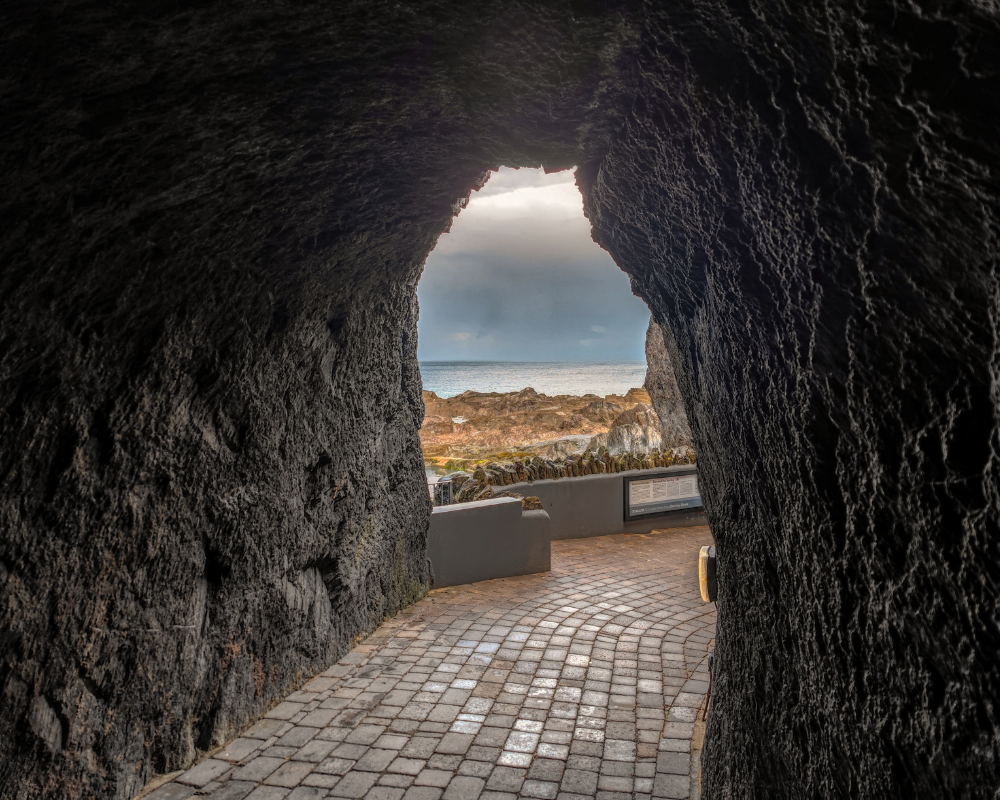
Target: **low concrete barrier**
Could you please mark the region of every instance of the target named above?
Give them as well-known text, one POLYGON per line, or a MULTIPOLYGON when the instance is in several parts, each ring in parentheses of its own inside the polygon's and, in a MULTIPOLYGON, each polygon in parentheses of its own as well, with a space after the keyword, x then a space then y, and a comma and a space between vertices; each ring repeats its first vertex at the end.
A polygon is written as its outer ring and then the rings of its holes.
POLYGON ((652 470, 640 470, 520 483, 497 488, 526 496, 538 496, 551 521, 551 540, 568 539, 626 533, 647 533, 652 530, 708 524, 702 509, 672 512, 663 516, 629 522, 624 521, 624 477, 652 478, 661 475, 692 474, 695 470, 694 466, 686 465, 652 470))
POLYGON ((435 588, 457 585, 496 578, 549 571, 551 565, 550 544, 550 518, 546 510, 523 511, 521 500, 516 498, 499 498, 433 508, 428 535, 428 554, 435 588))

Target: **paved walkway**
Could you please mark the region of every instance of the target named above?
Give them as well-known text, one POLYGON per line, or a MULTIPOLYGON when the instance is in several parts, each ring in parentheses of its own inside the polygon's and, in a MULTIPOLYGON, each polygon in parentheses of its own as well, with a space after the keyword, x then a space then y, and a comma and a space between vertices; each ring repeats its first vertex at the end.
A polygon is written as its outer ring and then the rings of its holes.
POLYGON ((305 800, 309 798, 366 798, 370 800, 511 800, 515 798, 556 798, 560 800, 698 797, 698 761, 690 746, 707 687, 707 652, 714 635, 715 607, 702 603, 698 591, 697 562, 699 547, 711 541, 707 527, 643 534, 552 542, 552 572, 438 590, 392 619, 332 667, 294 693, 235 741, 147 796, 148 800, 185 800, 196 795, 221 800, 305 800))

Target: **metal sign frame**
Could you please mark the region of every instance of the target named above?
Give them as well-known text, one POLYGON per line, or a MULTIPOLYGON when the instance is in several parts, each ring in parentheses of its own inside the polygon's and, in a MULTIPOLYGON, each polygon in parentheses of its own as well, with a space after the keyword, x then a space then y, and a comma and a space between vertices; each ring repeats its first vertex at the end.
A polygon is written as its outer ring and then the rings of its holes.
POLYGON ((667 516, 674 514, 695 511, 702 509, 703 505, 700 501, 700 492, 698 496, 699 500, 698 505, 689 505, 667 510, 631 515, 629 502, 630 486, 633 482, 670 478, 682 478, 693 475, 697 476, 697 469, 693 465, 691 468, 674 472, 651 472, 644 475, 623 476, 623 504, 624 522, 630 522, 667 516))

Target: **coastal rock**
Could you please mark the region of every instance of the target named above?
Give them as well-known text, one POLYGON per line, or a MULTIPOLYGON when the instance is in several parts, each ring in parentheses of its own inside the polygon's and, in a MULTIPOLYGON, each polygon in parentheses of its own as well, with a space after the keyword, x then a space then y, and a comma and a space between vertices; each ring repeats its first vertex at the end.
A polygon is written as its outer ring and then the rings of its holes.
MULTIPOLYGON (((649 405, 652 401, 648 392, 645 388, 636 388, 634 387, 629 389, 623 399, 626 405, 641 404, 649 405)), ((607 399, 615 400, 615 396, 608 396, 607 399)))
POLYGON ((650 405, 640 404, 624 412, 614 419, 608 431, 593 437, 587 447, 587 451, 596 451, 603 447, 612 456, 623 454, 644 454, 652 450, 659 450, 663 446, 660 431, 660 421, 650 405))
POLYGON ((461 471, 457 471, 442 477, 440 480, 448 480, 452 482, 454 491, 457 491, 465 482, 471 478, 469 474, 461 471))
POLYGON ((452 398, 441 398, 430 392, 423 393, 426 415, 419 434, 427 464, 449 468, 463 461, 476 461, 493 456, 504 460, 536 454, 548 459, 561 459, 582 452, 592 436, 605 431, 616 416, 648 397, 645 390, 633 388, 624 396, 610 395, 606 397, 565 395, 546 396, 529 387, 518 392, 504 393, 484 393, 466 391, 452 398))
POLYGON ((611 402, 605 399, 601 399, 589 403, 580 410, 580 414, 597 422, 610 423, 626 408, 621 404, 611 402))
POLYGON ((647 366, 644 387, 648 394, 658 422, 662 446, 669 449, 694 447, 690 429, 684 408, 683 399, 675 377, 671 360, 664 339, 664 332, 660 325, 651 316, 645 339, 645 349, 647 366))

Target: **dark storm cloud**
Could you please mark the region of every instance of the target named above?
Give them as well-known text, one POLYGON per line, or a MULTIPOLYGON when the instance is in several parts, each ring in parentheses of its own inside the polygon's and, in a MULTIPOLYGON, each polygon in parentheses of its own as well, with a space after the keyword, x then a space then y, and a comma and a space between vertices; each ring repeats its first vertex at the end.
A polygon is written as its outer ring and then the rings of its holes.
POLYGON ((629 279, 590 238, 590 225, 583 215, 582 201, 571 171, 547 175, 540 170, 501 170, 474 196, 428 258, 418 289, 420 306, 419 353, 421 360, 500 360, 641 361, 649 313, 644 303, 631 294, 629 279))

